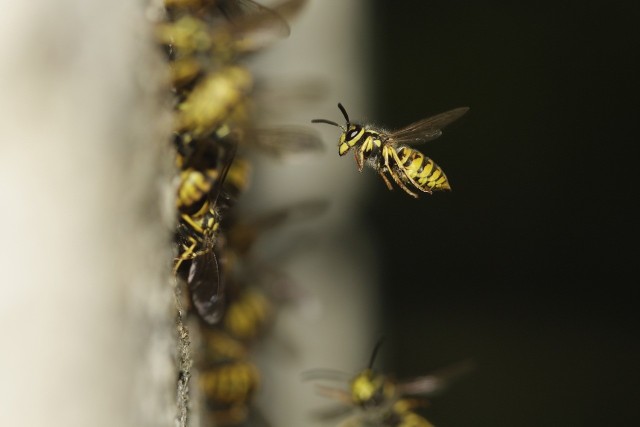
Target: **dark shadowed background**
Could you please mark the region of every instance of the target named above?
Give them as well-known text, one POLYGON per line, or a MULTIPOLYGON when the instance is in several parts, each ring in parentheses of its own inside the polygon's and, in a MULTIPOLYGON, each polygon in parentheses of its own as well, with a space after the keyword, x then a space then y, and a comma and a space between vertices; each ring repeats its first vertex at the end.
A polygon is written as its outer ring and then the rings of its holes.
MULTIPOLYGON (((470 113, 446 129, 443 137, 420 148, 446 171, 454 191, 414 200, 400 191, 388 192, 380 179, 365 212, 374 233, 385 261, 382 324, 388 336, 385 368, 405 379, 466 358, 474 358, 477 368, 440 397, 424 413, 440 427, 485 426, 499 427, 639 425, 638 404, 640 347, 637 324, 638 240, 635 231, 638 218, 638 139, 640 36, 640 5, 636 2, 539 2, 510 5, 487 2, 403 1, 378 0, 371 23, 374 33, 374 87, 377 104, 372 120, 392 129, 455 107, 470 105, 470 113)), ((370 170, 363 179, 379 180, 370 170)))

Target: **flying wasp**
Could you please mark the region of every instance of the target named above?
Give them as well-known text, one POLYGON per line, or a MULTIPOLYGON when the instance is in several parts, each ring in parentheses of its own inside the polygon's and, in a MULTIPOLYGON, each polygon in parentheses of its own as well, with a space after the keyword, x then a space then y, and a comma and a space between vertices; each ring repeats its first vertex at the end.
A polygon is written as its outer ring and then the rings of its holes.
POLYGON ((324 123, 339 127, 343 131, 339 140, 339 155, 343 156, 353 147, 358 170, 362 171, 365 163, 375 169, 385 182, 390 191, 393 187, 385 174, 389 175, 398 186, 411 196, 417 198, 418 194, 414 190, 431 194, 434 191, 451 189, 447 177, 438 165, 419 151, 409 146, 435 139, 441 136, 443 128, 458 119, 468 111, 468 107, 457 108, 417 122, 399 130, 390 132, 371 126, 351 123, 345 108, 339 102, 338 106, 346 121, 346 125, 342 126, 335 122, 324 119, 314 119, 311 123, 324 123))
POLYGON ((359 408, 360 412, 346 420, 345 424, 372 424, 387 427, 427 427, 431 425, 427 420, 414 413, 411 409, 427 404, 424 399, 409 397, 431 395, 443 389, 455 378, 469 371, 472 366, 471 362, 467 361, 448 367, 431 374, 414 378, 403 382, 398 382, 390 376, 374 371, 373 365, 382 341, 379 341, 373 351, 368 367, 354 376, 340 371, 322 369, 309 371, 304 374, 304 379, 313 380, 317 379, 346 381, 348 385, 347 389, 323 386, 317 386, 320 394, 338 401, 341 405, 333 410, 321 413, 321 417, 326 419, 333 418, 350 413, 355 408, 359 408))
POLYGON ((200 216, 180 215, 177 231, 177 237, 180 247, 180 254, 175 263, 173 271, 175 276, 184 262, 189 260, 191 261, 186 280, 194 307, 205 322, 212 324, 218 323, 222 315, 224 306, 223 288, 217 256, 215 251, 218 231, 220 227, 220 218, 217 204, 227 175, 234 157, 237 146, 234 144, 225 151, 225 155, 222 161, 222 169, 208 195, 205 206, 200 210, 205 213, 200 216))

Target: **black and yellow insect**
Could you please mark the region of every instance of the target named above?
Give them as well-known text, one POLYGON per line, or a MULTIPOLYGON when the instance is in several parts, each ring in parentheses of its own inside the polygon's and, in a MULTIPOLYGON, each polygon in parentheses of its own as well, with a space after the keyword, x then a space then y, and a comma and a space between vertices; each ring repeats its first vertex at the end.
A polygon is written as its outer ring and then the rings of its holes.
POLYGON ((258 368, 248 358, 248 353, 244 345, 219 329, 203 329, 202 333, 203 345, 203 351, 200 357, 200 365, 199 384, 204 400, 207 415, 211 417, 214 425, 238 425, 247 419, 254 392, 260 387, 261 377, 258 368))
POLYGON ((213 324, 219 321, 223 313, 224 305, 223 285, 216 253, 216 247, 217 237, 220 226, 220 217, 217 204, 226 177, 234 157, 236 145, 233 145, 227 149, 222 162, 222 169, 207 197, 206 202, 200 210, 204 214, 197 216, 185 214, 180 214, 177 230, 177 239, 179 243, 179 255, 174 265, 174 274, 177 274, 184 261, 191 261, 186 280, 192 302, 198 313, 206 323, 213 324))
POLYGON ((171 61, 171 81, 178 92, 190 86, 198 78, 233 64, 237 58, 259 51, 290 34, 289 26, 285 18, 295 14, 303 7, 307 0, 287 0, 273 8, 264 7, 250 0, 165 0, 168 20, 157 25, 156 30, 156 38, 164 47, 171 61), (221 21, 222 16, 227 20, 221 21))
POLYGON ((387 411, 383 412, 378 423, 383 427, 433 427, 433 425, 425 418, 414 411, 416 407, 424 406, 424 401, 413 399, 400 399, 395 401, 387 411))
POLYGON ((385 174, 389 175, 397 185, 410 195, 417 198, 418 194, 411 189, 430 194, 434 191, 451 189, 447 177, 439 166, 432 160, 419 151, 409 146, 435 139, 442 135, 442 129, 446 126, 459 118, 468 111, 467 107, 457 108, 417 122, 399 130, 390 132, 371 126, 351 123, 347 113, 342 104, 337 104, 346 120, 346 125, 342 126, 335 122, 324 119, 314 119, 312 123, 325 123, 341 128, 343 132, 339 140, 339 156, 345 155, 353 147, 358 170, 362 171, 365 163, 375 169, 383 179, 389 189, 394 189, 385 174))
MULTIPOLYGON (((193 218, 201 218, 209 207, 209 196, 220 175, 220 168, 217 163, 217 155, 200 151, 186 157, 179 154, 177 160, 181 168, 177 193, 176 204, 179 214, 185 214, 193 218)), ((252 169, 250 164, 246 159, 236 155, 232 162, 222 185, 222 191, 234 201, 248 188, 252 169)), ((216 148, 218 143, 213 142, 209 144, 197 144, 211 146, 208 148, 216 148)), ((217 152, 218 150, 208 150, 217 152)))
POLYGON ((354 376, 339 371, 322 369, 310 371, 304 374, 305 379, 313 380, 317 379, 346 381, 348 385, 347 389, 327 386, 317 386, 320 394, 338 401, 341 405, 337 410, 319 414, 324 418, 333 418, 350 413, 356 408, 360 410, 345 422, 345 425, 355 425, 370 424, 388 427, 427 427, 432 426, 428 421, 413 411, 416 407, 425 405, 427 401, 422 398, 414 398, 410 396, 426 396, 442 390, 452 379, 469 371, 472 365, 469 361, 463 362, 444 369, 429 375, 414 378, 406 381, 398 382, 390 376, 378 372, 373 369, 374 361, 381 344, 381 340, 374 349, 368 367, 354 376))

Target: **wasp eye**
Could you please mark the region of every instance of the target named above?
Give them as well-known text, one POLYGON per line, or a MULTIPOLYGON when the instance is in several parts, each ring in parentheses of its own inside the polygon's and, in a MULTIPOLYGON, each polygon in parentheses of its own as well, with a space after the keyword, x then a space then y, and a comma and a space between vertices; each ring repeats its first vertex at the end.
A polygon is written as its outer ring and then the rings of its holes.
POLYGON ((350 140, 354 138, 358 135, 360 129, 356 128, 352 130, 347 134, 347 138, 350 140))

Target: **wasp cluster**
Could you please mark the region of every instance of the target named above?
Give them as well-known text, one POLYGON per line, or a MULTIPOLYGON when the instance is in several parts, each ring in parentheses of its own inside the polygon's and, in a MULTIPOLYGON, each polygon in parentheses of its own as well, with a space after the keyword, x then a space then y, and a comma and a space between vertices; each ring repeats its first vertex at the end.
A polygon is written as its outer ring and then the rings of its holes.
MULTIPOLYGON (((277 304, 272 292, 254 285, 245 265, 248 252, 261 232, 288 220, 288 211, 281 211, 251 223, 238 217, 235 206, 250 184, 252 167, 245 153, 255 148, 278 155, 288 152, 313 151, 322 147, 321 141, 312 130, 295 129, 255 130, 251 100, 255 77, 241 62, 242 58, 261 50, 274 41, 288 35, 289 27, 285 18, 296 13, 305 2, 301 0, 288 0, 272 10, 249 0, 165 0, 163 18, 156 28, 157 39, 165 51, 170 65, 170 76, 175 105, 174 137, 175 161, 178 172, 176 199, 177 224, 175 234, 177 253, 173 269, 179 289, 184 288, 188 297, 178 302, 197 318, 199 342, 192 354, 198 373, 196 385, 202 400, 202 425, 237 425, 246 422, 252 415, 250 408, 251 399, 260 382, 260 372, 250 358, 252 344, 263 335, 273 318, 277 304)), ((182 360, 178 394, 186 393, 190 376, 190 364, 182 360)), ((179 424, 187 425, 186 412, 190 403, 186 402, 179 410, 179 424)), ((188 341, 188 331, 182 328, 181 340, 188 341)), ((319 212, 318 205, 313 203, 311 211, 319 212)))

